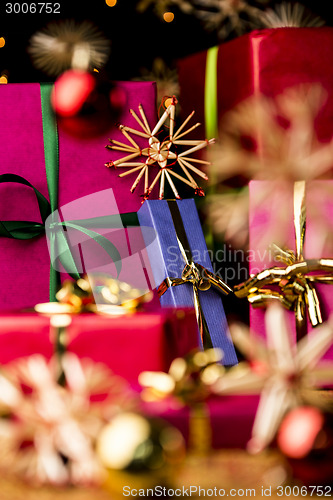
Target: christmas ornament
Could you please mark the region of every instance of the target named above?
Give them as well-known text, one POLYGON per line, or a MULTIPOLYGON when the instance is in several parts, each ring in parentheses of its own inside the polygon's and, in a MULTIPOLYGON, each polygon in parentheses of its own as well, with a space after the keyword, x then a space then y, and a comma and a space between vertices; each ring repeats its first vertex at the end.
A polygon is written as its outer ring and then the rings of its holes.
POLYGON ((211 451, 212 433, 206 402, 211 394, 211 386, 225 373, 225 369, 220 363, 223 353, 217 348, 203 351, 195 350, 183 358, 176 358, 171 364, 168 373, 162 372, 142 372, 139 377, 139 382, 142 387, 141 398, 146 402, 169 402, 170 406, 178 408, 184 406, 188 406, 190 410, 189 421, 189 431, 188 448, 192 455, 206 455, 211 451))
POLYGON ((218 348, 204 350, 195 350, 183 358, 176 358, 171 364, 168 373, 162 372, 142 372, 139 377, 139 383, 144 388, 141 394, 142 399, 148 401, 161 400, 172 397, 176 399, 180 405, 191 405, 195 403, 204 401, 211 393, 210 387, 221 376, 225 373, 225 368, 219 362, 223 359, 223 354, 218 348))
POLYGON ((88 138, 97 136, 109 129, 119 119, 119 115, 126 102, 126 97, 123 90, 103 76, 98 70, 103 67, 109 57, 110 43, 94 25, 87 21, 79 23, 69 20, 51 23, 44 29, 32 36, 28 50, 36 67, 49 75, 57 76, 52 95, 52 104, 58 119, 58 125, 69 134, 80 137, 88 138))
POLYGON ((126 94, 117 84, 109 81, 100 74, 95 72, 90 72, 80 69, 70 69, 63 73, 56 81, 52 93, 51 100, 53 108, 57 116, 58 125, 68 134, 83 138, 89 138, 97 136, 109 130, 118 120, 126 102, 126 94))
POLYGON ((46 483, 57 485, 74 484, 80 485, 101 483, 104 476, 104 470, 94 450, 97 436, 105 424, 118 413, 120 408, 131 410, 136 406, 128 385, 121 378, 114 375, 103 365, 85 359, 81 360, 69 352, 62 355, 61 363, 65 381, 64 387, 56 382, 58 374, 58 360, 52 359, 49 363, 41 354, 14 361, 3 369, 0 378, 0 402, 2 413, 6 417, 1 419, 0 446, 1 453, 0 468, 3 472, 9 472, 36 485, 46 483))
POLYGON ((139 172, 131 188, 131 193, 135 190, 142 178, 144 178, 144 185, 143 202, 148 198, 157 182, 159 181, 159 199, 163 199, 165 183, 169 183, 175 197, 180 200, 180 196, 173 181, 172 176, 194 189, 196 194, 203 197, 204 193, 192 176, 192 172, 207 180, 208 176, 193 164, 210 165, 207 161, 190 157, 191 154, 214 143, 215 139, 205 140, 187 140, 182 138, 201 124, 196 124, 184 131, 183 130, 193 115, 194 111, 189 115, 176 131, 174 131, 177 99, 173 96, 170 103, 153 129, 151 131, 142 106, 138 106, 141 118, 132 110, 130 111, 140 127, 139 131, 124 125, 118 127, 130 144, 110 139, 110 145, 105 146, 109 149, 128 153, 125 157, 106 163, 106 167, 125 168, 130 169, 118 176, 123 177, 134 172, 139 172), (147 139, 148 144, 146 148, 141 148, 132 137, 132 134, 147 139), (159 137, 161 133, 161 128, 168 121, 168 134, 163 139, 159 137), (174 168, 177 163, 185 175, 185 178, 176 172, 174 168), (149 183, 149 173, 157 169, 153 182, 149 183), (178 146, 191 146, 181 153, 177 152, 178 146), (132 161, 140 157, 147 158, 145 162, 132 161))
POLYGON ((153 296, 153 292, 146 289, 140 289, 133 287, 129 284, 103 274, 101 275, 91 273, 89 276, 84 276, 76 281, 70 280, 65 280, 56 295, 57 302, 43 303, 35 305, 35 310, 40 313, 49 315, 58 314, 75 314, 85 312, 90 312, 113 315, 119 315, 136 312, 143 304, 152 300, 153 296))
POLYGON ((267 344, 261 339, 250 334, 245 326, 237 325, 231 325, 231 332, 234 342, 247 361, 231 369, 223 376, 219 378, 212 388, 215 393, 224 394, 260 393, 260 400, 252 431, 252 437, 248 445, 249 452, 257 453, 266 448, 274 439, 282 420, 288 411, 304 404, 317 405, 322 399, 317 389, 333 381, 333 362, 320 362, 321 358, 332 344, 333 340, 333 330, 332 319, 312 331, 295 345, 292 343, 284 309, 278 303, 272 303, 268 306, 265 318, 267 337, 267 344))
POLYGON ((132 489, 145 489, 168 485, 172 481, 172 477, 184 460, 185 454, 185 446, 183 438, 180 432, 162 420, 145 416, 131 412, 123 412, 117 416, 101 431, 97 443, 97 453, 103 465, 108 471, 108 477, 104 486, 113 494, 123 494, 125 487, 132 489))
POLYGON ((90 71, 95 68, 99 69, 103 67, 108 58, 110 50, 110 43, 93 23, 89 21, 78 22, 71 20, 56 22, 51 22, 43 29, 37 32, 31 37, 28 51, 36 68, 51 76, 59 76, 65 71, 72 68, 79 68, 90 71))
POLYGON ((317 408, 308 406, 301 406, 290 411, 284 418, 280 426, 277 436, 277 445, 288 461, 293 473, 293 477, 302 482, 305 486, 317 486, 332 485, 333 441, 333 399, 331 393, 331 412, 321 410, 317 408))

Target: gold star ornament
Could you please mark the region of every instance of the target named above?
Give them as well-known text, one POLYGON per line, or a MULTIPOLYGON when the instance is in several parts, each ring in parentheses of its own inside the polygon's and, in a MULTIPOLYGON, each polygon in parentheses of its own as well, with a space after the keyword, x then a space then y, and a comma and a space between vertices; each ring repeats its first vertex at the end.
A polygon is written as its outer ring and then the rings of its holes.
POLYGON ((111 139, 107 149, 122 151, 128 154, 122 158, 106 163, 106 167, 125 168, 129 169, 119 175, 120 178, 137 172, 137 176, 131 188, 131 193, 135 190, 142 178, 144 179, 143 202, 148 198, 157 182, 159 181, 159 200, 164 198, 165 183, 168 183, 172 190, 176 199, 181 199, 173 179, 177 179, 194 189, 197 195, 204 196, 204 192, 194 179, 192 174, 195 174, 208 181, 207 174, 193 164, 205 166, 209 165, 208 161, 190 157, 191 154, 200 150, 215 142, 215 139, 206 140, 189 140, 183 138, 201 124, 197 123, 188 129, 184 130, 194 113, 193 110, 175 132, 175 113, 177 101, 174 96, 165 101, 167 106, 163 114, 152 130, 149 125, 142 106, 139 105, 140 118, 133 109, 129 111, 137 122, 140 128, 137 130, 121 124, 119 128, 129 144, 111 139), (147 147, 141 148, 131 135, 147 139, 147 147), (168 126, 168 135, 161 138, 162 126, 168 126), (185 175, 180 175, 175 169, 177 164, 185 175), (178 146, 187 146, 184 151, 178 153, 178 146), (149 182, 149 172, 154 172, 154 179, 149 182), (139 157, 146 161, 138 161, 139 157))

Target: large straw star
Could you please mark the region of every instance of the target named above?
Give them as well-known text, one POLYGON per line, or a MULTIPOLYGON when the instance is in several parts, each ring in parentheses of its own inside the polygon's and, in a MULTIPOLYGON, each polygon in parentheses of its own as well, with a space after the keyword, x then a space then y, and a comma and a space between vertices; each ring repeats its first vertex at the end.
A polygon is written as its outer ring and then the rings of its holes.
POLYGON ((134 192, 140 181, 144 176, 144 187, 143 202, 148 198, 157 181, 160 181, 159 198, 163 200, 165 183, 169 184, 176 198, 181 199, 172 178, 173 177, 192 187, 199 196, 205 195, 202 188, 198 186, 191 173, 192 172, 207 180, 208 176, 192 164, 210 165, 207 161, 188 157, 193 153, 215 142, 215 139, 207 140, 186 140, 182 138, 201 124, 196 124, 184 131, 183 130, 195 112, 193 110, 185 120, 174 133, 176 98, 172 97, 169 105, 153 129, 151 130, 141 104, 139 108, 141 119, 132 109, 130 112, 140 126, 141 130, 137 130, 120 124, 119 128, 130 144, 124 143, 110 139, 111 144, 106 146, 108 149, 128 152, 126 156, 117 160, 108 162, 106 167, 130 167, 130 169, 118 176, 122 177, 139 171, 130 191, 134 192), (148 142, 147 147, 142 149, 131 136, 131 134, 146 138, 148 142), (158 136, 163 125, 169 120, 169 134, 163 140, 158 136), (154 167, 158 169, 153 181, 149 185, 149 173, 154 167), (178 154, 176 146, 190 146, 190 148, 178 154), (186 177, 182 176, 173 169, 177 163, 186 177), (140 157, 146 158, 145 162, 131 161, 140 157))
POLYGON ((250 336, 247 326, 234 325, 231 331, 235 343, 247 358, 247 362, 231 369, 217 381, 212 390, 219 394, 239 394, 260 393, 260 399, 252 431, 252 437, 248 445, 249 451, 256 453, 266 448, 274 438, 283 418, 287 411, 304 403, 311 404, 321 394, 315 389, 333 381, 333 362, 319 363, 322 357, 332 344, 333 340, 333 318, 316 329, 296 344, 292 343, 285 313, 281 305, 275 303, 268 307, 265 318, 267 337, 267 346, 263 340, 250 336))

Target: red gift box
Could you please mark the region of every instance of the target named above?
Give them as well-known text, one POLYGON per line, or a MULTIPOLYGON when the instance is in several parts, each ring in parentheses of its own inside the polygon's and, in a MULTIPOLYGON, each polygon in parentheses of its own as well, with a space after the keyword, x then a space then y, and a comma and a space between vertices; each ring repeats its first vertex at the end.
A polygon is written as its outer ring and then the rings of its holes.
MULTIPOLYGON (((333 71, 331 62, 333 57, 333 28, 329 27, 311 28, 288 28, 257 30, 222 44, 218 47, 217 66, 217 110, 219 122, 225 113, 235 107, 238 103, 252 95, 264 94, 269 97, 273 97, 281 93, 287 88, 300 84, 319 83, 328 93, 326 104, 321 111, 316 122, 319 141, 331 138, 333 131, 333 71)), ((205 79, 207 51, 201 51, 178 61, 178 70, 180 89, 180 100, 182 113, 185 117, 195 108, 198 121, 205 124, 204 105, 205 79)))
MULTIPOLYGON (((72 322, 68 328, 67 349, 82 358, 89 358, 96 362, 101 362, 105 364, 116 374, 121 376, 136 387, 138 376, 142 371, 167 371, 173 359, 179 356, 184 356, 190 351, 198 347, 196 319, 193 309, 166 309, 161 311, 151 312, 141 312, 131 315, 115 317, 110 317, 94 314, 82 314, 72 316, 72 322)), ((28 356, 38 353, 50 359, 54 352, 54 345, 50 325, 50 318, 36 313, 1 313, 0 322, 0 364, 6 364, 14 359, 28 356)))

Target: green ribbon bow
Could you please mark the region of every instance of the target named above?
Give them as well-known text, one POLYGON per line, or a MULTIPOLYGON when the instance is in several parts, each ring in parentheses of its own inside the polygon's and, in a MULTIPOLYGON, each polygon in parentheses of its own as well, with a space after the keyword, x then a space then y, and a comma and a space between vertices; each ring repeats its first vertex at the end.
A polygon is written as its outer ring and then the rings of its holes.
POLYGON ((140 226, 136 212, 77 220, 59 221, 57 209, 58 201, 59 159, 58 150, 58 140, 56 120, 51 108, 50 99, 52 88, 49 84, 41 84, 42 117, 46 174, 50 202, 28 181, 19 175, 8 173, 0 175, 0 183, 17 183, 33 189, 38 204, 41 222, 29 221, 0 221, 0 237, 4 237, 22 240, 28 240, 43 235, 47 229, 50 240, 51 265, 50 270, 50 301, 56 301, 55 297, 60 284, 60 274, 55 268, 54 263, 58 260, 71 277, 76 280, 81 276, 73 256, 70 244, 64 230, 70 228, 81 232, 93 240, 102 247, 114 263, 119 277, 122 265, 120 253, 112 242, 97 232, 88 228, 122 228, 132 226, 140 226))

